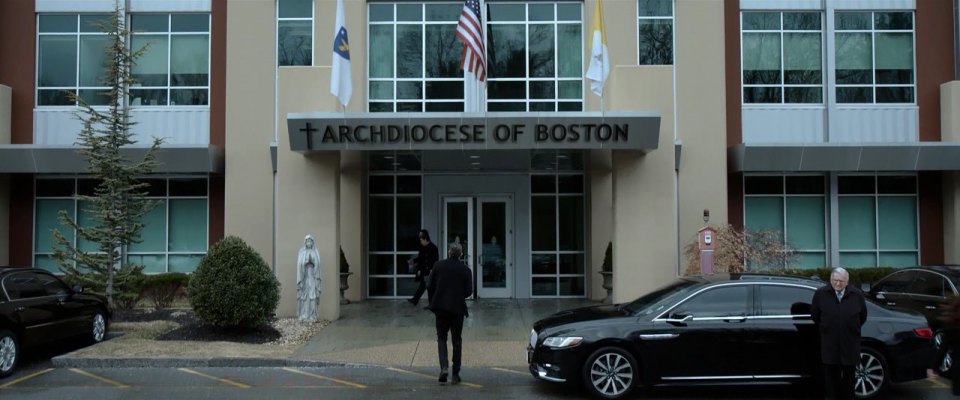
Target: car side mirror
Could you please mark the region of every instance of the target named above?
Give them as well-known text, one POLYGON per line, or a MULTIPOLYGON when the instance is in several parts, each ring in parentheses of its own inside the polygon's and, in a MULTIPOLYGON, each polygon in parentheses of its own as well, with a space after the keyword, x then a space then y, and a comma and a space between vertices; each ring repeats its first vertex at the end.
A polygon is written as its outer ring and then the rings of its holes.
POLYGON ((692 320, 693 316, 689 314, 682 312, 675 312, 670 315, 665 321, 672 324, 684 324, 692 320))
POLYGON ((862 284, 861 282, 860 289, 865 293, 871 292, 870 291, 871 288, 869 283, 865 282, 863 282, 862 284))
POLYGON ((885 299, 885 292, 881 292, 876 292, 874 295, 875 298, 880 300, 885 299))
POLYGON ((83 288, 81 285, 77 284, 74 284, 71 289, 76 293, 81 293, 83 292, 83 288))

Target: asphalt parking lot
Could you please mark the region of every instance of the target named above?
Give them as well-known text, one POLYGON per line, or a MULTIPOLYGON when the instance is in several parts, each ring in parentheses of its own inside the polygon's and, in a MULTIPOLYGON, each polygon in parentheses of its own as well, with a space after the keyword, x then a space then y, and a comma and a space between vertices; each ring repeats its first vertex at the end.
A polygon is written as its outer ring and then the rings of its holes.
MULTIPOLYGON (((274 400, 312 398, 335 399, 402 399, 443 398, 495 399, 512 398, 537 399, 577 399, 586 397, 586 392, 576 387, 537 381, 528 372, 518 367, 501 368, 497 367, 465 368, 462 374, 464 380, 460 385, 440 384, 436 378, 436 368, 414 367, 340 367, 306 368, 286 367, 268 368, 60 368, 39 366, 0 381, 0 398, 9 399, 243 399, 270 399, 274 400)), ((808 386, 792 386, 679 388, 657 388, 641 390, 632 397, 646 399, 799 399, 814 398, 808 386)), ((949 389, 949 381, 941 378, 930 378, 892 387, 881 399, 952 399, 949 389)))

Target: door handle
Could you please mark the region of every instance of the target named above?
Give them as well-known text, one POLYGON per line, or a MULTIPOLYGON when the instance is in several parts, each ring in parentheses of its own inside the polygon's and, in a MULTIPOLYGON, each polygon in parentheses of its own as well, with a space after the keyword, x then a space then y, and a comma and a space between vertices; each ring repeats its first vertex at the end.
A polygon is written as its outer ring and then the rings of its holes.
POLYGON ((896 302, 888 302, 890 301, 886 302, 886 305, 892 306, 896 305, 896 302))
POLYGON ((16 307, 15 310, 16 311, 18 312, 26 310, 25 309, 25 307, 21 306, 20 307, 16 307))
POLYGON ((925 309, 930 310, 936 310, 937 308, 937 307, 932 305, 929 305, 925 306, 925 309))
POLYGON ((724 322, 731 323, 741 323, 745 321, 747 319, 744 317, 730 317, 732 318, 727 318, 723 319, 724 322))

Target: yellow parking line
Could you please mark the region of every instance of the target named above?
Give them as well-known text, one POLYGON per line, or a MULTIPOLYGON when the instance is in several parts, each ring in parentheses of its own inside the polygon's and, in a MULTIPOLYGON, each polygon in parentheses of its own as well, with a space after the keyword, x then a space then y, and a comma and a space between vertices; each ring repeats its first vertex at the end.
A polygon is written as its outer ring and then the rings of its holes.
POLYGON ((229 384, 237 387, 244 388, 249 388, 252 386, 246 384, 235 381, 228 379, 214 376, 202 373, 191 369, 185 368, 178 368, 178 370, 210 379, 229 384))
POLYGON ((932 385, 939 388, 949 388, 950 386, 941 380, 937 378, 932 377, 927 379, 928 382, 932 385))
POLYGON ((512 373, 527 376, 529 375, 529 372, 525 372, 517 371, 509 369, 495 367, 491 368, 491 369, 499 371, 512 373))
POLYGON ((321 375, 308 372, 293 368, 288 367, 284 367, 283 370, 308 376, 323 379, 357 388, 367 388, 367 386, 365 385, 351 382, 335 378, 323 376, 321 375))
POLYGON ((3 384, 0 384, 0 389, 10 387, 18 383, 52 371, 55 368, 49 368, 47 369, 38 371, 3 384))
POLYGON ((105 383, 113 385, 119 388, 127 388, 131 386, 103 377, 102 377, 92 373, 76 368, 70 368, 69 370, 76 373, 92 378, 96 379, 105 383))
MULTIPOLYGON (((405 370, 392 367, 388 367, 387 369, 392 371, 410 374, 433 379, 436 379, 436 376, 430 375, 425 374, 413 371, 405 370)), ((462 385, 470 387, 478 388, 482 388, 484 386, 467 382, 461 382, 462 385)))

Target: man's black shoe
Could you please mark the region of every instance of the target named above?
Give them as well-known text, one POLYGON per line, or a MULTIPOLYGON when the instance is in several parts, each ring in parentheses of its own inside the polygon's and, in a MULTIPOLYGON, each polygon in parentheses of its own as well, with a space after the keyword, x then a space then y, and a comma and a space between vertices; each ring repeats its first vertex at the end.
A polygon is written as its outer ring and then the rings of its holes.
POLYGON ((448 373, 446 370, 442 370, 440 374, 438 380, 438 382, 443 383, 447 382, 448 378, 448 373))
POLYGON ((452 377, 451 385, 456 385, 460 383, 461 381, 461 379, 459 375, 458 374, 454 374, 452 377))
POLYGON ((413 300, 414 299, 407 299, 408 302, 414 306, 415 306, 419 303, 418 302, 413 300))

